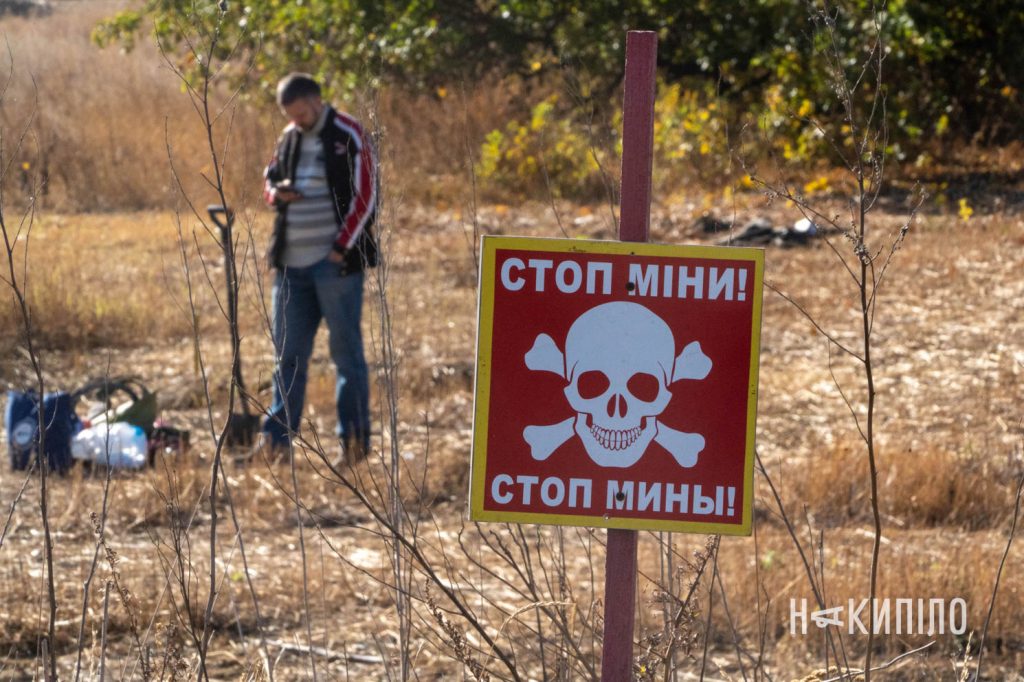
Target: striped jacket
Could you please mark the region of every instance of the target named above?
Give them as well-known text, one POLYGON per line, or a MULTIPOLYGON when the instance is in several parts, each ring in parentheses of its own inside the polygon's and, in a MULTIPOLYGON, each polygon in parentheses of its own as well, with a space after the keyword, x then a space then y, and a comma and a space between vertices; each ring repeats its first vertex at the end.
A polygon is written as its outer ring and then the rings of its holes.
MULTIPOLYGON (((329 107, 326 122, 320 134, 324 151, 327 183, 333 195, 336 218, 340 229, 333 248, 345 256, 345 269, 350 272, 376 266, 378 262, 378 248, 372 232, 377 210, 378 184, 377 164, 371 142, 359 123, 349 115, 329 107)), ((273 201, 273 188, 287 178, 294 184, 301 146, 301 132, 295 124, 289 124, 284 130, 279 140, 273 157, 265 170, 264 200, 277 211, 271 244, 267 254, 271 265, 280 268, 288 223, 288 204, 273 201)))

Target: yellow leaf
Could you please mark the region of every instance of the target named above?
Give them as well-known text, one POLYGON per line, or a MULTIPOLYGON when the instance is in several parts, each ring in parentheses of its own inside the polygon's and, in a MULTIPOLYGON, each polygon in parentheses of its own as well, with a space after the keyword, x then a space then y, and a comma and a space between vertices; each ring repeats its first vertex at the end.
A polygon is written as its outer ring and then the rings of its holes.
POLYGON ((804 190, 805 194, 812 194, 819 191, 824 191, 828 189, 829 183, 827 177, 820 177, 804 185, 804 190))
POLYGON ((442 99, 446 98, 447 94, 447 89, 444 87, 437 87, 436 92, 437 96, 442 99))
POLYGON ((973 208, 969 204, 967 198, 961 198, 959 201, 959 209, 958 214, 961 219, 965 221, 969 221, 974 212, 973 208))

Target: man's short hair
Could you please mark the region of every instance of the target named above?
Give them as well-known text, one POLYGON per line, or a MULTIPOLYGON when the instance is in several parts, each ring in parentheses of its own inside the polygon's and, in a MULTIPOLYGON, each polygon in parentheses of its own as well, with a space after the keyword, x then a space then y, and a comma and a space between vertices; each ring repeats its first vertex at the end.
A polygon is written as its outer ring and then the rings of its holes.
POLYGON ((279 81, 277 88, 277 102, 279 106, 287 106, 300 99, 321 96, 321 87, 311 75, 306 73, 295 72, 288 75, 279 81))

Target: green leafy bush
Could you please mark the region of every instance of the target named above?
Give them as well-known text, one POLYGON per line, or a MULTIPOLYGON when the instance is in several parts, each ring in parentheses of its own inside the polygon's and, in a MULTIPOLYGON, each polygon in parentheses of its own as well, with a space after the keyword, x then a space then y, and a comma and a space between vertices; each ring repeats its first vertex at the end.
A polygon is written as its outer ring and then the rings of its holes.
POLYGON ((512 121, 502 130, 493 130, 487 134, 475 172, 490 192, 516 196, 545 196, 583 198, 593 198, 599 196, 604 185, 598 160, 603 153, 595 144, 585 127, 574 121, 572 117, 558 111, 559 97, 553 94, 533 107, 529 122, 512 121))
POLYGON ((653 129, 655 182, 664 187, 672 187, 695 175, 706 181, 714 181, 725 176, 729 171, 730 152, 726 117, 727 103, 716 94, 710 85, 699 90, 685 89, 678 83, 660 83, 655 104, 653 129))

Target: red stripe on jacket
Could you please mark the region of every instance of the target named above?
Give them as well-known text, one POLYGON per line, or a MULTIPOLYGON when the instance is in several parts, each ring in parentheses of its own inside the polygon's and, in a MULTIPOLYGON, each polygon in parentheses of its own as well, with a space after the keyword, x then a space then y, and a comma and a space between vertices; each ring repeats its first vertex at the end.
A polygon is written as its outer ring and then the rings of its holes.
POLYGON ((342 225, 336 244, 345 249, 352 248, 359 236, 363 231, 367 222, 373 215, 376 204, 376 164, 372 148, 359 123, 353 118, 341 112, 338 111, 333 123, 347 133, 356 146, 357 154, 353 162, 352 195, 346 215, 342 217, 342 225))

